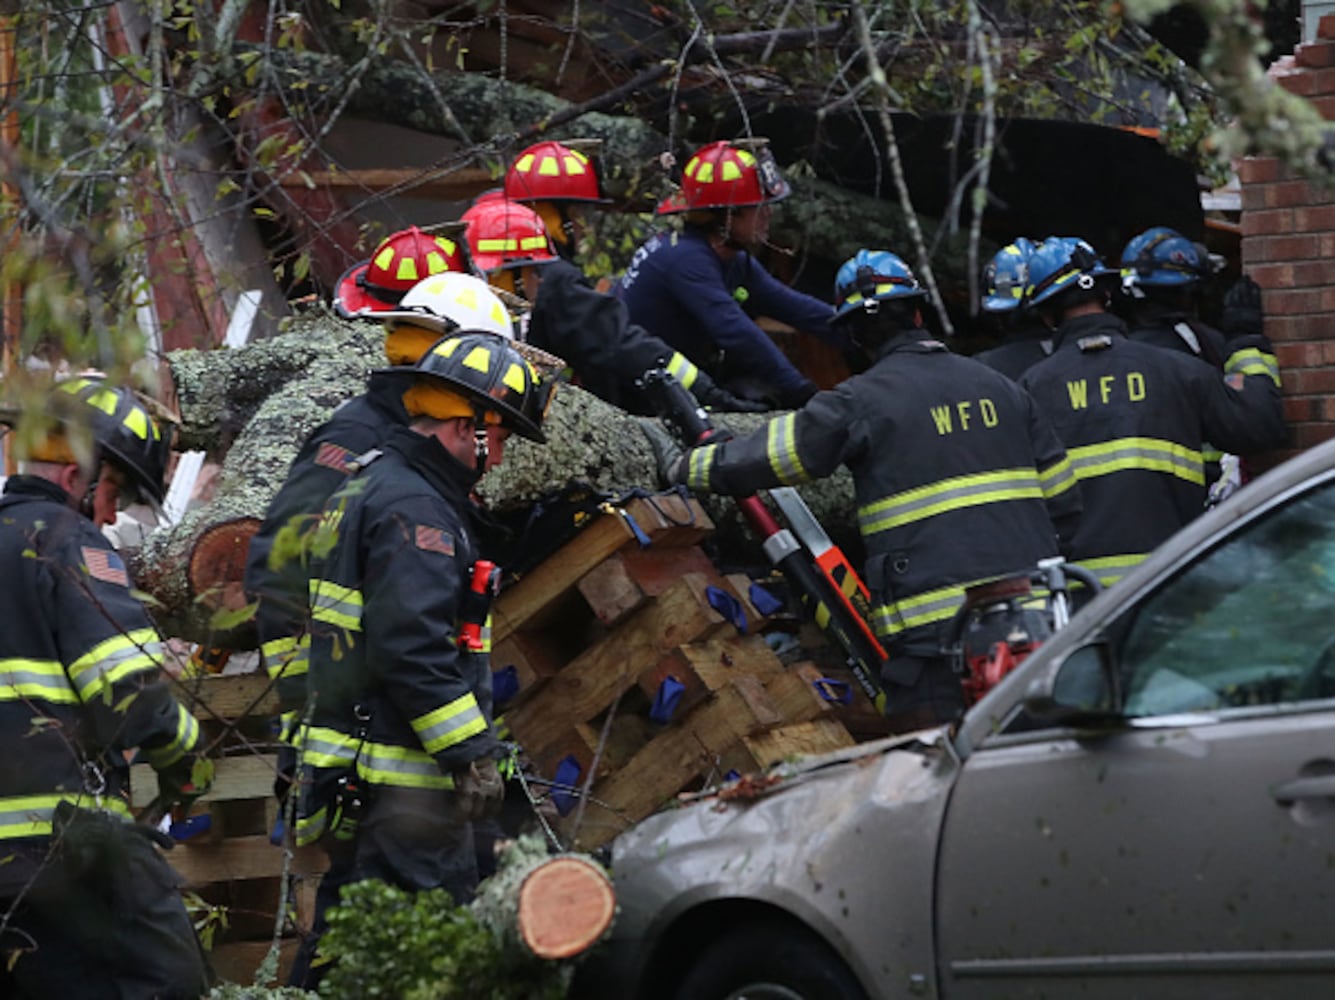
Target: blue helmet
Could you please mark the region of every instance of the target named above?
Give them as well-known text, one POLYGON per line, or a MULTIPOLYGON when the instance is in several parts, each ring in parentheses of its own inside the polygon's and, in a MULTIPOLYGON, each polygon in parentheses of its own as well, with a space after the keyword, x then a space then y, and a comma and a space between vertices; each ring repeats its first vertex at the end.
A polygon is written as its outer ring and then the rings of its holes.
POLYGON ((987 312, 1005 312, 1013 310, 1020 306, 1027 281, 1029 261, 1036 248, 1032 241, 1024 237, 1019 237, 1012 243, 1002 248, 985 267, 983 276, 985 285, 982 309, 987 312))
POLYGON ((1029 261, 1024 299, 1025 305, 1037 305, 1071 288, 1091 289, 1098 278, 1116 275, 1116 271, 1108 268, 1090 244, 1079 237, 1054 237, 1047 238, 1035 251, 1029 261))
POLYGON ((925 294, 911 270, 900 257, 888 251, 863 249, 841 265, 836 275, 834 292, 836 309, 835 320, 841 320, 858 311, 874 314, 880 301, 901 298, 917 297, 925 294))
POLYGON ((1128 288, 1180 286, 1196 282, 1209 275, 1208 255, 1204 248, 1188 240, 1177 231, 1163 226, 1155 226, 1130 239, 1123 252, 1121 259, 1121 272, 1124 286, 1128 288))

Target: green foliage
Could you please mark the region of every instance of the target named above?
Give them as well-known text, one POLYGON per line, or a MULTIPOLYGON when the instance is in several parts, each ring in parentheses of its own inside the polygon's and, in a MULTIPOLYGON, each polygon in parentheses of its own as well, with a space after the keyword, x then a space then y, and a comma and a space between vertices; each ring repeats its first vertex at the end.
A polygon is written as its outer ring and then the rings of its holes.
POLYGON ((566 995, 564 979, 557 964, 522 959, 504 952, 493 935, 475 920, 468 908, 456 905, 448 893, 441 889, 410 893, 377 881, 365 881, 343 888, 341 905, 329 911, 329 929, 321 943, 321 951, 335 962, 322 984, 320 995, 335 1000, 364 1000, 368 998, 401 998, 405 1000, 559 1000, 566 995))

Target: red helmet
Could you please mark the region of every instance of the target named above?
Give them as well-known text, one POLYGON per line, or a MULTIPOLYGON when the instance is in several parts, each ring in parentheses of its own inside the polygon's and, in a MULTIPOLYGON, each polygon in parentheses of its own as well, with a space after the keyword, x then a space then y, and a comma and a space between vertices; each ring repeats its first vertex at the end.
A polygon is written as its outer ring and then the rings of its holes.
POLYGON ((503 197, 488 196, 479 200, 462 215, 460 221, 466 223, 467 239, 475 265, 483 272, 548 263, 558 259, 541 219, 533 209, 503 197))
POLYGON ((771 203, 788 196, 792 190, 780 173, 772 155, 763 143, 737 143, 719 141, 700 148, 688 161, 684 169, 680 189, 660 203, 656 210, 657 215, 675 214, 694 210, 738 208, 771 203))
POLYGON ((597 168, 588 155, 576 148, 551 140, 532 145, 521 152, 507 170, 504 181, 504 194, 510 199, 521 202, 544 201, 570 201, 604 203, 610 201, 602 195, 597 168))
POLYGON ((378 313, 394 310, 404 294, 423 278, 449 271, 472 273, 465 243, 456 235, 428 234, 414 226, 389 235, 377 246, 370 259, 353 266, 339 279, 334 298, 335 309, 342 318, 378 318, 378 313))

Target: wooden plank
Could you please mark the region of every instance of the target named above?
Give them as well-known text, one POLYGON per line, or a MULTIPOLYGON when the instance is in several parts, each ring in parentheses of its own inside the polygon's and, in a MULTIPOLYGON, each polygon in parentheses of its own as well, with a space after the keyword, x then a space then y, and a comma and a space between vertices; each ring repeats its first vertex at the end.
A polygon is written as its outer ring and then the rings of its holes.
POLYGON ((782 718, 770 702, 759 678, 740 674, 678 725, 670 726, 642 748, 628 764, 594 785, 592 796, 606 806, 591 803, 587 808, 580 829, 574 830, 573 814, 563 820, 562 831, 577 849, 590 850, 606 842, 629 826, 651 814, 694 780, 716 767, 722 754, 746 736, 783 723, 782 718))
POLYGON ((177 697, 197 719, 208 721, 220 719, 229 721, 249 716, 265 716, 278 714, 278 701, 273 681, 263 672, 237 675, 208 675, 182 679, 174 686, 177 697))
POLYGON ((767 678, 765 682, 767 691, 782 715, 790 722, 803 722, 834 715, 835 704, 822 696, 815 682, 821 678, 819 672, 812 664, 796 664, 787 670, 767 678))
MULTIPOLYGON (((216 944, 209 953, 210 962, 221 982, 248 985, 253 984, 258 970, 268 953, 271 941, 228 941, 216 944)), ((289 937, 279 940, 280 951, 276 981, 279 985, 286 982, 300 944, 299 938, 289 937)))
POLYGON ((497 180, 490 171, 483 169, 461 169, 443 173, 426 168, 376 168, 330 171, 302 171, 284 172, 279 182, 286 188, 327 188, 351 190, 359 192, 396 192, 416 198, 427 198, 451 201, 466 200, 498 184, 497 180))
MULTIPOLYGON (((277 758, 275 754, 246 754, 215 759, 215 777, 211 789, 197 801, 205 803, 241 799, 272 797, 277 758)), ((158 794, 157 774, 148 764, 137 764, 131 767, 131 802, 133 808, 140 809, 148 805, 158 794)))
POLYGON ((596 752, 603 735, 603 721, 576 723, 548 745, 529 755, 539 772, 554 777, 559 764, 568 757, 574 758, 580 769, 579 782, 584 781, 596 755, 598 760, 598 774, 600 778, 627 764, 638 751, 663 729, 641 714, 618 711, 600 754, 596 752))
POLYGON ((713 529, 713 524, 699 503, 693 499, 685 500, 674 493, 646 499, 633 499, 625 507, 626 517, 615 514, 604 514, 594 520, 569 543, 499 595, 493 609, 492 633, 493 643, 501 641, 517 630, 537 620, 547 607, 576 585, 577 581, 623 546, 638 544, 626 518, 630 517, 654 545, 668 547, 693 545, 713 529))
POLYGON ((727 772, 749 773, 762 772, 777 763, 800 756, 826 753, 852 746, 856 742, 839 720, 830 715, 822 718, 781 726, 765 732, 746 736, 722 754, 721 767, 727 772))
MULTIPOLYGON (((226 837, 217 843, 189 841, 178 844, 166 854, 166 858, 187 883, 194 887, 224 881, 275 878, 282 874, 284 849, 269 842, 267 835, 226 837)), ((328 859, 323 850, 314 846, 295 848, 290 870, 291 875, 314 876, 328 869, 328 859)))
POLYGON ((614 625, 655 597, 688 572, 702 573, 716 586, 726 586, 706 554, 697 546, 670 548, 655 545, 648 548, 628 547, 614 553, 579 580, 576 585, 596 617, 606 625, 614 625))
POLYGON ((543 641, 538 635, 516 631, 498 643, 494 642, 491 655, 491 665, 493 673, 514 666, 518 683, 518 693, 498 710, 507 711, 521 703, 548 678, 556 673, 566 663, 566 658, 560 655, 552 643, 543 641))
POLYGON ((538 694, 505 714, 511 734, 531 754, 551 745, 571 724, 590 720, 608 707, 624 691, 635 684, 638 675, 670 649, 693 640, 713 626, 723 624, 723 619, 709 607, 705 594, 706 580, 698 574, 689 574, 602 640, 584 651, 545 683, 538 694))
POLYGON ((637 684, 650 699, 654 698, 664 680, 670 675, 685 687, 677 711, 677 717, 683 716, 713 692, 723 687, 737 674, 747 674, 764 677, 783 672, 783 666, 761 636, 739 636, 734 633, 728 636, 689 643, 671 650, 637 677, 637 684))

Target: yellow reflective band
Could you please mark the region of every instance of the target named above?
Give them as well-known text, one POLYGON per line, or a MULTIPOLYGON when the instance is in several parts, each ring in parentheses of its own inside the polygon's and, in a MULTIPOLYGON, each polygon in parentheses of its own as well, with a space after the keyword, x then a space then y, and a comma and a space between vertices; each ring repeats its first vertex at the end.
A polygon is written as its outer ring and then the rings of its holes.
POLYGON ((515 239, 505 238, 478 239, 478 250, 481 252, 492 252, 514 250, 519 249, 515 239))
POLYGON ((411 724, 428 753, 434 754, 487 731, 487 722, 473 694, 469 693, 437 709, 411 720, 411 724))
POLYGON ((776 418, 767 425, 767 452, 771 468, 782 483, 789 485, 806 482, 809 478, 801 462, 796 448, 795 431, 796 413, 788 413, 776 418))
POLYGON ((429 251, 426 256, 426 260, 428 276, 437 274, 449 271, 449 263, 445 256, 435 251, 429 251))
POLYGON ((296 677, 308 672, 310 636, 305 633, 300 639, 293 637, 282 637, 261 645, 261 654, 268 676, 273 679, 281 677, 296 677))
POLYGON ((1016 468, 951 478, 896 494, 860 508, 858 514, 861 532, 868 535, 926 519, 947 512, 995 503, 1022 500, 1043 499, 1038 477, 1032 468, 1016 468))
POLYGON ((1105 587, 1117 582, 1132 569, 1148 558, 1149 552, 1139 554, 1130 554, 1078 560, 1076 564, 1092 572, 1105 587))
MULTIPOLYGON (((52 832, 52 821, 55 809, 63 801, 79 807, 92 810, 99 808, 97 802, 90 797, 82 795, 47 794, 34 796, 0 797, 0 840, 50 836, 52 832)), ((115 797, 102 800, 100 810, 113 814, 123 821, 131 822, 133 817, 127 803, 115 797)))
POLYGON ((323 834, 327 826, 327 815, 325 807, 321 807, 309 816, 301 816, 297 817, 295 839, 298 846, 308 846, 314 844, 323 834))
POLYGON ((539 250, 546 249, 548 244, 546 235, 523 237, 520 242, 520 250, 539 250))
POLYGON ((963 600, 965 589, 987 580, 977 581, 947 586, 874 607, 872 613, 874 628, 879 635, 892 636, 911 629, 944 621, 954 616, 963 600))
POLYGON ((462 341, 458 338, 450 338, 441 342, 431 353, 446 358, 450 357, 459 346, 462 341))
POLYGON ((528 173, 532 168, 535 157, 533 153, 525 153, 515 162, 515 170, 520 173, 528 173))
POLYGON ((436 789, 452 789, 454 785, 453 779, 442 772, 435 759, 422 750, 375 743, 368 741, 362 745, 356 764, 357 773, 369 783, 402 787, 436 789))
POLYGON ((541 176, 560 176, 560 164, 554 156, 548 155, 544 155, 539 162, 537 173, 541 176))
POLYGON ((54 660, 43 660, 13 658, 0 660, 0 702, 23 701, 45 702, 49 704, 79 704, 79 696, 72 686, 61 663, 54 660))
POLYGON ((102 387, 98 387, 85 397, 86 402, 110 416, 114 415, 118 401, 117 393, 102 387))
POLYGON ((152 425, 145 411, 136 407, 130 410, 122 421, 123 425, 139 438, 143 440, 149 440, 152 425))
POLYGON ((1050 499, 1059 495, 1076 485, 1076 477, 1068 457, 1063 456, 1059 461, 1039 471, 1039 479, 1044 496, 1050 499))
POLYGON ((299 730, 294 741, 300 748, 303 762, 313 767, 332 768, 349 768, 356 758, 361 739, 328 727, 306 726, 299 730))
POLYGON ((701 162, 698 166, 695 179, 701 183, 709 183, 713 181, 714 175, 714 165, 710 162, 701 162))
POLYGON ((350 631, 360 631, 364 601, 359 590, 313 578, 309 583, 311 599, 311 615, 313 620, 332 625, 350 631))
POLYGON ((69 666, 68 673, 82 700, 87 702, 99 697, 105 688, 139 672, 157 670, 160 661, 161 643, 155 628, 143 628, 105 640, 69 666))
POLYGON ((385 246, 379 253, 375 255, 374 264, 381 270, 388 270, 393 261, 395 256, 395 252, 392 246, 385 246))
POLYGON ((1124 471, 1144 471, 1168 474, 1198 485, 1204 485, 1203 459, 1200 452, 1174 442, 1149 438, 1133 437, 1112 440, 1093 445, 1068 449, 1068 455, 1077 479, 1083 480, 1124 471))
POLYGON ((740 179, 743 175, 741 168, 738 164, 730 160, 723 162, 721 172, 723 181, 735 181, 740 179))
POLYGON ((1264 375, 1270 378, 1278 386, 1281 382, 1277 360, 1274 355, 1256 348, 1244 348, 1231 354, 1225 366, 1225 374, 1264 375))
POLYGON ((415 281, 419 279, 419 274, 415 259, 409 257, 405 257, 400 259, 395 277, 400 280, 409 281, 415 281))
POLYGON ((694 489, 709 491, 710 472, 717 447, 716 445, 707 445, 693 449, 687 453, 688 457, 687 485, 694 489))
POLYGON ((587 159, 582 154, 572 150, 564 159, 564 167, 568 176, 579 176, 584 174, 586 170, 587 159))
POLYGON ((738 159, 746 166, 753 166, 757 163, 755 157, 748 151, 744 149, 734 149, 733 152, 738 159))
POLYGON ((698 368, 678 352, 673 352, 666 362, 666 370, 685 388, 689 390, 697 380, 699 373, 698 368))
POLYGON ((442 237, 435 237, 434 241, 439 248, 443 251, 446 256, 450 256, 454 255, 457 249, 456 243, 449 239, 442 237))
POLYGON ((183 707, 178 705, 177 729, 173 739, 165 746, 153 749, 144 749, 144 757, 157 770, 161 770, 172 765, 182 758, 188 751, 193 750, 199 741, 200 731, 198 721, 183 707))

